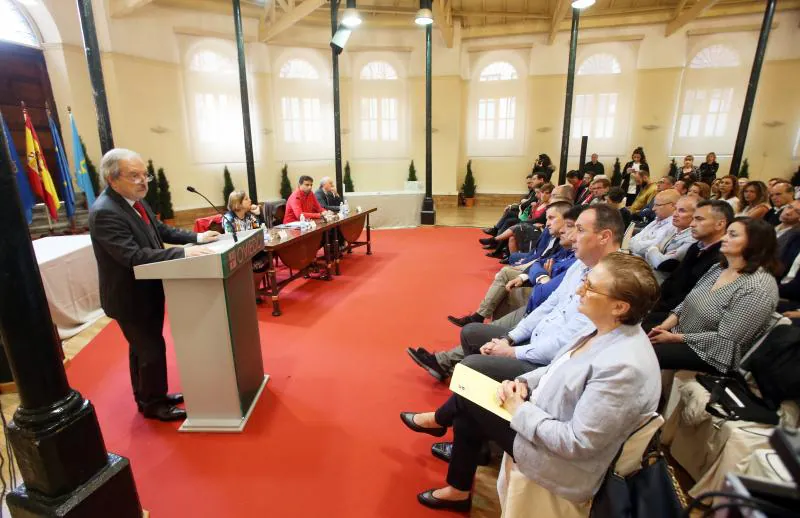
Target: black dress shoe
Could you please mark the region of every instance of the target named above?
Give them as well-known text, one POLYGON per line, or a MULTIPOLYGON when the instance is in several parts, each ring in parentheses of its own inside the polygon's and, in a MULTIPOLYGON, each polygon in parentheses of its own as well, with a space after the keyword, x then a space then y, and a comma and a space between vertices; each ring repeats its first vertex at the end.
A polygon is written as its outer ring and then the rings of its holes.
POLYGON ((483 323, 484 317, 477 313, 472 314, 461 317, 449 316, 447 317, 450 322, 459 327, 463 327, 470 323, 483 323))
POLYGON ((501 259, 504 257, 504 253, 501 249, 497 249, 493 251, 486 254, 487 257, 489 257, 501 259))
POLYGON ((482 231, 484 233, 491 236, 495 236, 498 230, 493 227, 488 227, 490 228, 483 228, 482 231))
MULTIPOLYGON (((452 457, 453 442, 436 442, 431 447, 431 452, 433 456, 448 463, 449 463, 452 457)), ((478 465, 483 466, 489 465, 491 458, 491 453, 488 446, 485 442, 481 449, 478 465)))
POLYGON ((443 437, 446 433, 446 428, 442 427, 434 428, 425 428, 418 425, 414 422, 413 417, 417 414, 413 412, 401 412, 400 415, 401 420, 410 430, 420 433, 425 433, 437 437, 443 437))
POLYGON ((438 509, 459 511, 466 512, 471 509, 471 497, 464 500, 456 501, 439 499, 433 496, 434 489, 432 489, 416 495, 420 504, 433 509, 438 509))
POLYGON ((496 246, 497 242, 494 238, 495 237, 491 237, 487 238, 483 238, 479 239, 480 244, 485 245, 492 245, 496 246))
POLYGON ((442 382, 449 376, 438 363, 434 355, 422 349, 415 350, 407 347, 407 352, 417 365, 425 369, 428 373, 439 381, 442 382))
POLYGON ((184 403, 184 397, 182 393, 174 393, 172 394, 167 394, 165 398, 165 401, 170 404, 173 405, 184 403))
POLYGON ((509 263, 509 256, 504 256, 504 257, 500 259, 499 263, 504 265, 508 265, 509 263))
POLYGON ((186 419, 186 410, 164 403, 149 406, 144 408, 143 413, 145 418, 158 420, 167 422, 186 419))

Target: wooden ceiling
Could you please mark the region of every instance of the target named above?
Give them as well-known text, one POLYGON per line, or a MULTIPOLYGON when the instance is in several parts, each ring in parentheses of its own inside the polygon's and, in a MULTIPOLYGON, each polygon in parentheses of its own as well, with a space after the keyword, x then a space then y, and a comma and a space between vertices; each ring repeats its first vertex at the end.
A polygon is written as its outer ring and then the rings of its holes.
MULTIPOLYGON (((441 33, 448 47, 452 47, 457 40, 526 34, 546 34, 551 45, 558 31, 569 31, 571 15, 570 0, 433 0, 435 26, 441 33)), ((648 24, 666 24, 665 34, 669 36, 690 22, 699 18, 711 18, 764 13, 765 2, 761 0, 598 0, 596 4, 581 13, 581 28, 634 26, 648 24)), ((242 0, 242 14, 260 20, 259 40, 270 41, 296 25, 330 27, 330 5, 328 0, 242 0)), ((419 7, 419 0, 357 0, 358 8, 364 20, 364 27, 403 28, 412 27, 414 14, 419 7)), ((231 0, 110 0, 112 16, 126 16, 149 4, 220 13, 231 13, 231 0)), ((777 5, 778 10, 800 9, 800 0, 781 0, 777 5)))

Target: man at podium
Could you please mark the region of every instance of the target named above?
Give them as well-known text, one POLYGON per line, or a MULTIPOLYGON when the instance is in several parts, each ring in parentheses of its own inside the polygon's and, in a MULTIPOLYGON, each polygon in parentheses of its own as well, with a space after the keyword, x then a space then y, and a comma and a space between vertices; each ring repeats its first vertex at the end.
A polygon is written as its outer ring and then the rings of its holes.
POLYGON ((91 238, 98 266, 101 304, 106 314, 117 321, 129 345, 129 364, 133 393, 139 410, 147 418, 169 421, 186 419, 186 411, 176 406, 184 401, 182 394, 167 394, 167 371, 163 328, 165 313, 165 298, 162 282, 158 280, 136 280, 133 269, 137 265, 214 253, 204 246, 164 248, 164 243, 177 244, 214 242, 219 234, 213 231, 197 234, 170 227, 157 220, 154 213, 144 200, 153 177, 148 175, 142 158, 135 152, 125 149, 111 149, 102 159, 100 169, 107 186, 91 207, 89 221, 91 238))

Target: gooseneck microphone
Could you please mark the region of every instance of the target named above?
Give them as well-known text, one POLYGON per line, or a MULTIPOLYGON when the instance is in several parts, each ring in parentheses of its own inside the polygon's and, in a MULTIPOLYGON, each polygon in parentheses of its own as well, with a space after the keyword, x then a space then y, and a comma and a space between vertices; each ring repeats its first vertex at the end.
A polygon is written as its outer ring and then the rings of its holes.
MULTIPOLYGON (((191 186, 187 186, 186 190, 190 192, 198 195, 204 199, 221 217, 225 221, 226 217, 208 198, 191 186)), ((238 242, 238 239, 235 227, 235 223, 228 218, 227 218, 231 225, 232 231, 232 235, 234 242, 238 242)))

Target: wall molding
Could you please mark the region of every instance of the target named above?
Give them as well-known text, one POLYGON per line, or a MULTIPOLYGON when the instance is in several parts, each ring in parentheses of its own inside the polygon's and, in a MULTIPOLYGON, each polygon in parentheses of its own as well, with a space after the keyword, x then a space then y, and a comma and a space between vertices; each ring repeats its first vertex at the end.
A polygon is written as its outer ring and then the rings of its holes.
POLYGON ((645 34, 632 34, 630 35, 615 35, 579 38, 578 39, 578 45, 587 45, 603 43, 620 42, 630 42, 641 41, 645 39, 645 34))
MULTIPOLYGON (((716 27, 703 27, 686 30, 686 37, 728 33, 745 32, 760 32, 761 24, 747 24, 745 25, 724 26, 716 27)), ((773 22, 771 26, 771 30, 776 30, 779 26, 779 22, 773 22)))

